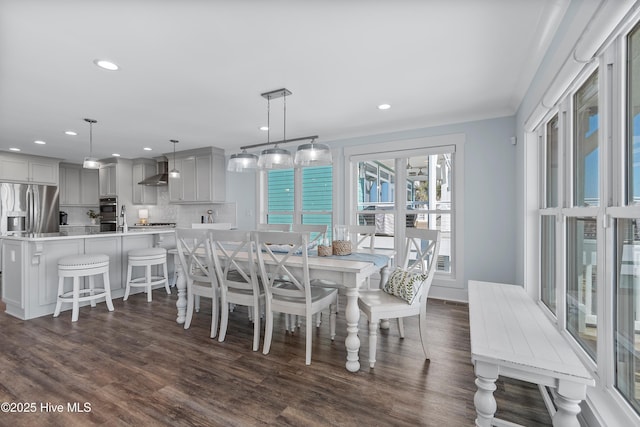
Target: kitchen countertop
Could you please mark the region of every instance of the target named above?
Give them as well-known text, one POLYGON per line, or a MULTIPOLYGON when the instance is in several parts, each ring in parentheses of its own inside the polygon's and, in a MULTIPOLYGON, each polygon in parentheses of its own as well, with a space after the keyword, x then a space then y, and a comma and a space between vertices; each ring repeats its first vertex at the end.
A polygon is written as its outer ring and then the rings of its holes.
POLYGON ((80 233, 82 234, 56 233, 25 233, 21 235, 3 236, 0 237, 1 239, 25 241, 61 240, 67 239, 90 238, 103 238, 115 236, 129 236, 149 234, 166 234, 175 232, 175 228, 163 228, 153 227, 152 229, 148 228, 141 230, 129 231, 126 233, 120 231, 112 232, 106 232, 90 234, 80 233))

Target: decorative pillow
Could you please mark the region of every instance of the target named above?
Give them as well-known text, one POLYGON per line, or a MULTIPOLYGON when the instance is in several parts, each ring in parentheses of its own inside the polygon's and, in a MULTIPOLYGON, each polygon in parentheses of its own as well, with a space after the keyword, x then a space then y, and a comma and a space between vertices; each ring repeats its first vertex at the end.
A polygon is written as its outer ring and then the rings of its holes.
POLYGON ((385 284, 382 289, 385 292, 405 300, 409 304, 413 304, 414 300, 419 294, 422 286, 427 277, 425 273, 409 272, 401 268, 396 268, 392 273, 385 284))

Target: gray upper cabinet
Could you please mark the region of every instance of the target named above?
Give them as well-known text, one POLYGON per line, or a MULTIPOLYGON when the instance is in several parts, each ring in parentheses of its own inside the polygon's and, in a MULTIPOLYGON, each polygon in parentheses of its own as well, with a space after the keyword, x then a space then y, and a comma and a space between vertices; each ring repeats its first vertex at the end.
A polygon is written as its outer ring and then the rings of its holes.
MULTIPOLYGON (((171 203, 201 203, 224 202, 226 198, 226 184, 224 151, 215 147, 176 152, 175 168, 180 171, 180 178, 169 178, 169 194, 171 203)), ((169 169, 173 169, 174 162, 172 153, 165 154, 169 160, 169 169)))
POLYGON ((134 159, 132 169, 132 204, 149 205, 153 205, 157 204, 157 187, 153 186, 148 186, 137 184, 141 181, 148 177, 155 175, 157 172, 157 162, 151 159, 134 159))
POLYGON ((60 163, 59 173, 60 206, 98 206, 99 184, 99 177, 98 170, 85 169, 79 164, 60 163))
POLYGON ((29 183, 51 185, 58 185, 59 175, 59 160, 50 158, 0 152, 0 181, 6 182, 29 183))
POLYGON ((132 161, 127 159, 119 158, 109 158, 100 160, 101 165, 99 172, 99 192, 100 196, 117 196, 119 205, 124 204, 128 205, 132 203, 132 161))

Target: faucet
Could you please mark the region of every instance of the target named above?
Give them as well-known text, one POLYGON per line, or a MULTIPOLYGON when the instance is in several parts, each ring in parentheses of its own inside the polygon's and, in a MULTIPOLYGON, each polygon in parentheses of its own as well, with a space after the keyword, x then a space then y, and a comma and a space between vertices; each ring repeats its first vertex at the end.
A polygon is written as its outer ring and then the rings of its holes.
POLYGON ((124 204, 121 207, 121 211, 120 216, 122 220, 122 231, 126 233, 127 231, 128 233, 128 227, 126 219, 126 208, 124 204))

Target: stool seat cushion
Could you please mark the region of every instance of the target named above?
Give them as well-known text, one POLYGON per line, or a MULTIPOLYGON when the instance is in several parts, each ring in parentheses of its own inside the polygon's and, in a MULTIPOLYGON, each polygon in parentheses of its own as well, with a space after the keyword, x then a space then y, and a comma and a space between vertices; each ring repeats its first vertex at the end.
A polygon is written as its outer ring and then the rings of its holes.
POLYGON ((67 256, 58 260, 58 267, 70 267, 72 268, 76 267, 81 268, 86 266, 90 266, 109 262, 109 257, 105 254, 81 254, 77 255, 67 256))
POLYGON ((128 252, 128 257, 139 257, 154 256, 152 257, 166 255, 166 249, 162 248, 144 248, 142 249, 135 249, 128 252))

